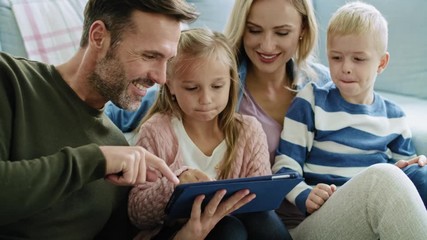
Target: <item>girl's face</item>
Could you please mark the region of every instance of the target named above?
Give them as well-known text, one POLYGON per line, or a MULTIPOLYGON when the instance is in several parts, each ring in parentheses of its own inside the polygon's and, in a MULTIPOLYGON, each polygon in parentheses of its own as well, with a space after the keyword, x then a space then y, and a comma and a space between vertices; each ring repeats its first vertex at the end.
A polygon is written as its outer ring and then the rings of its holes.
POLYGON ((374 85, 377 75, 383 71, 387 65, 389 57, 387 53, 382 55, 378 52, 375 39, 370 34, 361 34, 359 35, 351 34, 342 36, 333 36, 328 39, 328 59, 332 80, 340 91, 341 96, 348 102, 356 104, 371 104, 373 100, 374 85))
POLYGON ((286 0, 255 0, 252 5, 247 19, 245 31, 243 37, 243 45, 246 53, 256 69, 262 72, 273 73, 278 70, 283 71, 285 64, 295 55, 299 43, 299 39, 302 34, 302 18, 293 5, 286 0))
POLYGON ((168 82, 168 86, 172 95, 175 95, 177 102, 183 113, 183 121, 209 121, 216 120, 218 115, 224 110, 227 105, 229 97, 231 80, 230 71, 230 67, 220 61, 213 59, 206 59, 202 60, 198 59, 196 63, 194 63, 197 67, 191 67, 182 73, 175 76, 168 82))

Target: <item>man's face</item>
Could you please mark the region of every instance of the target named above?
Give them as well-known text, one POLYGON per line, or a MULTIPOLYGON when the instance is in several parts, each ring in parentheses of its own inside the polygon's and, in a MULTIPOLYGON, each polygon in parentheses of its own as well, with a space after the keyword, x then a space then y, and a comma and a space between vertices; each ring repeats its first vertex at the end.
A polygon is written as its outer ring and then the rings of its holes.
POLYGON ((104 58, 99 60, 92 75, 89 78, 92 85, 106 101, 110 100, 116 105, 124 109, 131 110, 137 110, 140 105, 142 97, 146 95, 147 89, 156 83, 160 84, 164 84, 166 80, 166 66, 168 61, 176 55, 177 47, 180 35, 180 25, 179 21, 161 14, 155 14, 136 11, 132 15, 132 20, 134 24, 134 28, 126 29, 122 34, 121 39, 114 48, 110 48, 104 58))

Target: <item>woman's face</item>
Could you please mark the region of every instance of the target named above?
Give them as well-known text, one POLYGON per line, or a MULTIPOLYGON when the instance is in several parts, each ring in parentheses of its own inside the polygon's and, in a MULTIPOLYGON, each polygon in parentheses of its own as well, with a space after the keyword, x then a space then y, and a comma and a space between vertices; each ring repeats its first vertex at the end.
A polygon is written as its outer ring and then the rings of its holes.
POLYGON ((249 12, 243 37, 243 45, 246 53, 256 70, 267 73, 273 73, 277 71, 283 71, 286 63, 295 55, 299 42, 299 40, 302 35, 302 18, 293 5, 286 0, 254 0, 249 12))

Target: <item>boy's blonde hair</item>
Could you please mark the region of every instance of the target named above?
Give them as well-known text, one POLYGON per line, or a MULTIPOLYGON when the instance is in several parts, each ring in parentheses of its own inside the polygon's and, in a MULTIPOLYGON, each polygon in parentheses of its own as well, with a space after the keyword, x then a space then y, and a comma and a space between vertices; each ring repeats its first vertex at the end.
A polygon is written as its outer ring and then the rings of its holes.
POLYGON ((387 22, 383 15, 372 5, 360 1, 356 1, 345 4, 336 11, 331 18, 328 25, 327 36, 327 42, 329 43, 330 38, 337 36, 342 36, 352 34, 370 34, 376 42, 378 53, 382 55, 387 52, 388 38, 388 29, 387 22))
MULTIPOLYGON (((313 77, 314 73, 307 62, 313 60, 313 52, 316 50, 318 41, 318 26, 314 12, 314 9, 311 0, 283 0, 291 3, 299 13, 301 15, 304 34, 304 37, 300 40, 294 59, 298 70, 305 72, 309 76, 313 77)), ((244 52, 243 43, 243 36, 245 31, 247 19, 251 6, 255 0, 235 0, 235 3, 227 23, 225 30, 225 34, 229 39, 237 57, 244 52)), ((293 82, 292 82, 294 84, 298 84, 293 82)))
POLYGON ((227 39, 222 33, 214 32, 208 29, 200 28, 193 28, 195 29, 184 30, 181 35, 178 45, 178 49, 176 57, 169 62, 167 69, 167 84, 160 87, 159 94, 154 104, 141 122, 144 122, 156 113, 171 114, 181 119, 183 114, 181 109, 175 99, 171 94, 168 86, 168 82, 173 81, 175 77, 187 72, 192 71, 200 67, 203 61, 200 60, 210 59, 229 67, 230 79, 231 82, 228 102, 224 110, 218 116, 218 122, 220 129, 224 130, 225 139, 228 149, 224 159, 218 166, 218 178, 223 179, 228 178, 232 169, 236 146, 237 141, 239 137, 239 129, 242 122, 236 116, 236 109, 238 101, 238 89, 239 83, 237 69, 237 65, 233 51, 227 39))

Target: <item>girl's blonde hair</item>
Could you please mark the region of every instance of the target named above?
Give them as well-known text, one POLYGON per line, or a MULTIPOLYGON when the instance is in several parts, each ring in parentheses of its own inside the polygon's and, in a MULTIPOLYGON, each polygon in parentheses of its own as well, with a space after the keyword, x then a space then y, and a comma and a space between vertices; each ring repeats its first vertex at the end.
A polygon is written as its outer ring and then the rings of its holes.
POLYGON ((239 83, 237 69, 237 63, 235 59, 234 53, 227 39, 222 33, 214 32, 208 29, 200 28, 193 28, 195 29, 184 30, 181 35, 178 45, 177 55, 169 63, 167 69, 167 84, 161 86, 156 101, 142 121, 143 123, 156 113, 170 114, 181 119, 183 114, 181 109, 167 86, 168 82, 173 81, 175 76, 179 76, 185 72, 192 71, 200 67, 204 59, 213 59, 229 67, 230 79, 231 82, 228 102, 224 110, 218 116, 218 122, 219 126, 224 132, 227 149, 225 157, 218 167, 218 178, 223 179, 228 178, 232 169, 236 146, 239 136, 239 130, 242 124, 241 120, 236 117, 236 109, 238 101, 238 89, 239 83))
MULTIPOLYGON (((304 34, 303 38, 300 40, 294 59, 296 66, 296 70, 304 72, 306 76, 308 76, 314 79, 316 74, 307 62, 314 61, 314 51, 317 50, 318 36, 318 26, 314 12, 314 9, 311 0, 283 0, 291 3, 299 13, 301 15, 304 34)), ((243 36, 245 32, 247 19, 253 2, 258 0, 236 0, 225 29, 225 35, 229 38, 236 56, 242 55, 245 51, 243 47, 243 36)), ((292 81, 292 85, 298 84, 298 79, 294 79, 294 73, 287 73, 292 81)))
POLYGON ((388 29, 387 22, 383 15, 372 5, 362 2, 356 1, 345 4, 336 11, 331 18, 328 25, 327 36, 327 41, 329 45, 329 39, 334 36, 340 36, 352 34, 368 34, 372 36, 376 43, 378 53, 382 55, 387 51, 388 39, 388 29))

